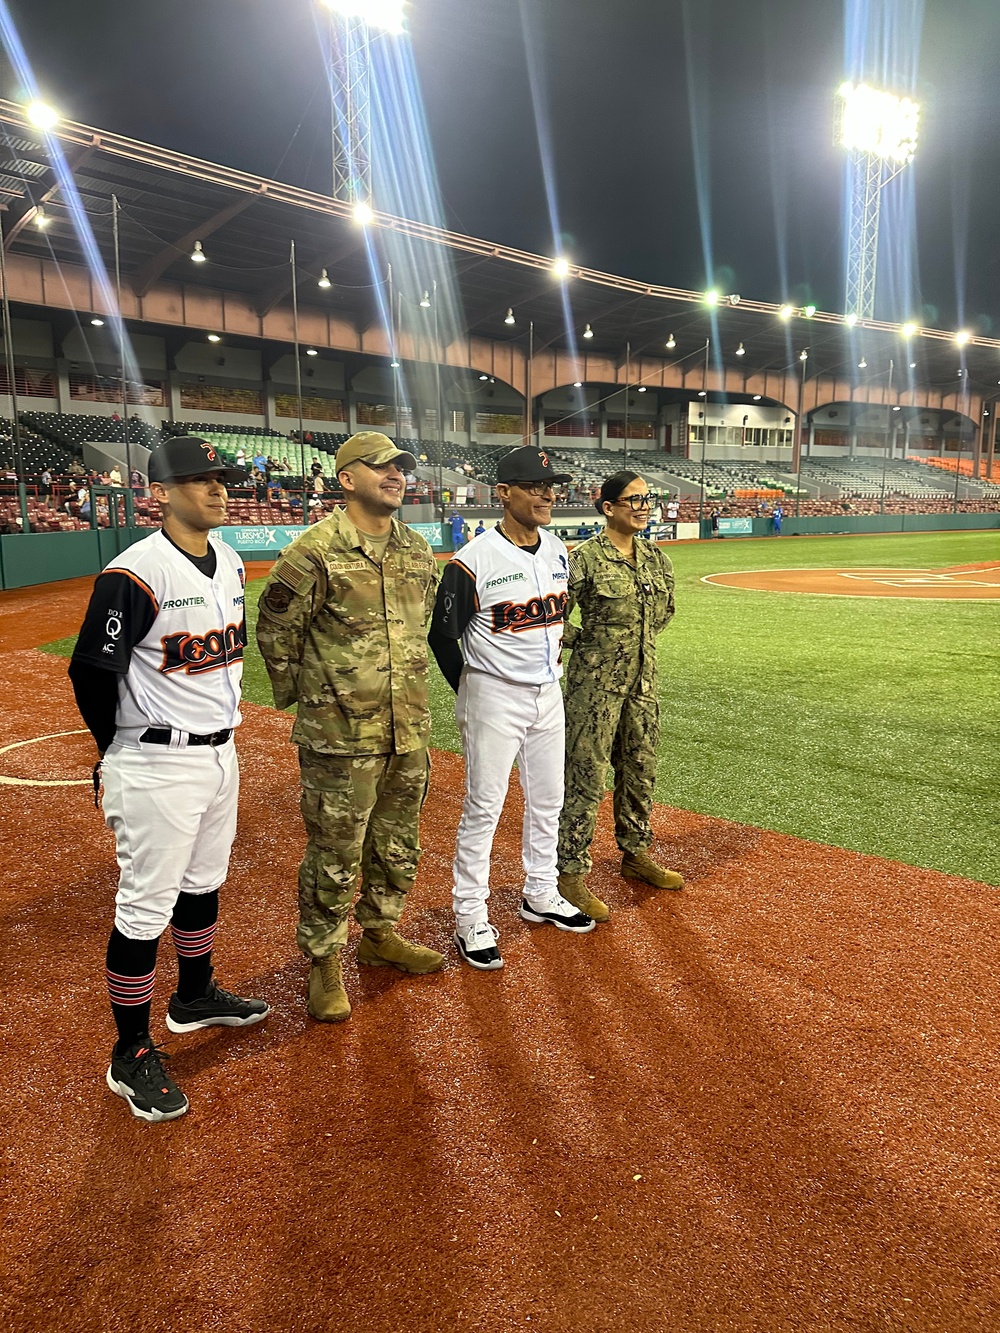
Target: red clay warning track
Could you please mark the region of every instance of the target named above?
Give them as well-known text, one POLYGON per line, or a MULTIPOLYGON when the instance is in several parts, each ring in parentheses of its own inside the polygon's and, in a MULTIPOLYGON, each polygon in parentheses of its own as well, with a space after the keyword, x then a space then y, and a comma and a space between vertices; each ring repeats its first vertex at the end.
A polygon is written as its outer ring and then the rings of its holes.
POLYGON ((946 600, 995 600, 1000 598, 1000 567, 993 562, 968 565, 925 569, 881 567, 815 568, 727 572, 703 576, 702 582, 720 586, 772 592, 810 593, 816 595, 862 597, 895 597, 946 600))
MULTIPOLYGON (((252 705, 239 737, 243 779, 240 825, 215 953, 221 983, 269 1000, 274 1014, 261 1028, 171 1037, 172 1071, 192 1101, 190 1114, 166 1126, 137 1123, 103 1084, 111 1037, 102 970, 116 876, 112 843, 87 786, 4 787, 0 813, 6 863, 2 889, 0 1061, 5 1114, 0 1307, 7 1333, 73 1327, 76 1333, 237 1333, 524 1329, 714 1333, 875 1329, 995 1333, 1000 1315, 997 1055, 1000 923, 996 892, 979 884, 664 807, 655 812, 658 848, 688 879, 683 894, 660 893, 621 881, 605 808, 599 825, 593 887, 613 908, 612 920, 585 938, 527 925, 516 916, 521 806, 515 783, 498 839, 493 901, 507 968, 483 975, 460 965, 450 945, 450 865, 462 788, 461 759, 438 754, 423 826, 424 860, 404 926, 414 938, 448 952, 447 970, 426 979, 358 969, 350 943, 346 971, 355 1015, 340 1027, 314 1025, 304 1011, 305 964, 294 948, 295 872, 302 845, 287 717, 252 705)), ((4 657, 0 711, 8 744, 78 727, 62 661, 25 648, 4 657)), ((84 738, 70 736, 0 754, 0 773, 83 782, 92 758, 84 738)), ((163 942, 154 1011, 159 1031, 173 976, 172 949, 163 942)))

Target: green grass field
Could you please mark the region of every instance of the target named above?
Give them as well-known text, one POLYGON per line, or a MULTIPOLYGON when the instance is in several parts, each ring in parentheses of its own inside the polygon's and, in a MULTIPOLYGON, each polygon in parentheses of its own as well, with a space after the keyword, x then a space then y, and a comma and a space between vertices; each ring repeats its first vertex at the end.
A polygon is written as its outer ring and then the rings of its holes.
MULTIPOLYGON (((1000 868, 995 807, 1000 765, 997 604, 776 594, 713 587, 700 582, 703 575, 724 570, 843 566, 934 567, 1000 559, 1000 533, 992 531, 847 538, 790 538, 681 545, 671 551, 677 578, 677 616, 660 641, 662 733, 657 797, 665 803, 1000 885, 1000 868)), ((437 748, 459 750, 451 690, 434 667, 432 671, 433 741, 437 748)), ((247 698, 269 705, 271 690, 251 637, 245 677, 247 698)), ((262 582, 248 584, 247 614, 252 625, 262 582)), ((66 653, 73 644, 64 640, 49 650, 66 653)))

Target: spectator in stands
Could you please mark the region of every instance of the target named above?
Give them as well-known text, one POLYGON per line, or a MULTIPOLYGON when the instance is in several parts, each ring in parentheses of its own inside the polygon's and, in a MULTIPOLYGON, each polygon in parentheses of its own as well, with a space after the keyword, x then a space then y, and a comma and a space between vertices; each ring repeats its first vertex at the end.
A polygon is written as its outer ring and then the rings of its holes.
POLYGON ((712 538, 718 538, 720 535, 720 511, 717 506, 712 509, 710 518, 712 538))
POLYGON ((267 479, 264 471, 255 466, 252 470, 250 479, 255 491, 255 498, 259 503, 267 499, 267 479))
POLYGON ((87 474, 81 463, 78 459, 74 458, 67 469, 67 474, 74 479, 83 477, 87 474))
POLYGON ((317 476, 322 474, 323 468, 322 463, 318 460, 314 460, 310 469, 311 474, 314 478, 317 476))
POLYGON ((666 519, 671 522, 676 522, 679 517, 679 504, 677 498, 672 498, 667 502, 666 513, 666 519))
POLYGON ((144 486, 142 475, 137 468, 133 468, 130 474, 130 485, 133 492, 137 494, 142 493, 144 486))
POLYGON ((111 485, 118 486, 122 486, 123 482, 121 472, 116 462, 113 466, 109 474, 109 480, 111 485))
POLYGON ((246 453, 244 448, 241 444, 236 452, 236 465, 243 469, 246 459, 246 453))
POLYGON ((80 488, 78 494, 80 498, 79 505, 78 516, 85 521, 89 521, 92 513, 90 494, 89 490, 85 488, 80 488))
POLYGON ((40 504, 45 507, 49 507, 53 489, 52 484, 53 480, 50 468, 47 466, 40 475, 38 493, 40 504))
POLYGON ((255 454, 252 460, 254 468, 261 474, 266 474, 267 466, 267 460, 262 451, 255 454))
POLYGON ((290 465, 287 457, 283 456, 280 463, 280 470, 286 473, 291 471, 290 465))

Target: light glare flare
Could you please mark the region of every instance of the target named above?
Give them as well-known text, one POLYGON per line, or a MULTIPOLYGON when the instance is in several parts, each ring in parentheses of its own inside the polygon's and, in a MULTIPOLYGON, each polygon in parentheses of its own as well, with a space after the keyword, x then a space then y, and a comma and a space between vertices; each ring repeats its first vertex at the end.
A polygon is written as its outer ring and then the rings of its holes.
POLYGON ((967 330, 961 330, 955 334, 955 342, 960 346, 964 346, 970 341, 971 335, 967 330))
POLYGON ((323 4, 332 11, 346 18, 359 19, 369 27, 376 28, 386 32, 398 34, 404 31, 404 0, 322 0, 323 4))
POLYGON ((364 201, 360 201, 354 204, 352 211, 352 215, 354 219, 359 225, 366 226, 370 224, 374 219, 374 213, 370 205, 364 201))
POLYGON ((44 132, 48 132, 55 128, 59 121, 59 116, 55 109, 40 100, 34 100, 26 107, 26 115, 31 124, 44 132))
POLYGON ((847 326, 853 328, 858 321, 858 314, 851 312, 844 316, 844 321, 847 326))
POLYGON ((919 104, 908 97, 899 97, 891 93, 875 89, 864 83, 856 85, 845 83, 839 89, 840 106, 839 143, 848 150, 855 150, 900 163, 907 163, 913 160, 917 146, 920 109, 919 104))
POLYGON ((786 321, 790 319, 794 312, 794 308, 790 305, 786 304, 781 306, 778 313, 780 318, 786 321))
POLYGON ((570 268, 569 261, 564 257, 559 256, 553 263, 552 270, 555 277, 559 279, 565 279, 569 274, 570 268))

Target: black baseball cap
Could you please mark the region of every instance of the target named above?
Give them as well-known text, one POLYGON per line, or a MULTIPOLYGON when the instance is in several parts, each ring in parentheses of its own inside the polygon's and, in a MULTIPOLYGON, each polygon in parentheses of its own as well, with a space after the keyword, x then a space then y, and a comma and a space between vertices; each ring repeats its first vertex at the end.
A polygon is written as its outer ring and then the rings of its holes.
POLYGON ((199 437, 187 436, 179 436, 166 439, 151 450, 148 463, 148 480, 165 483, 210 472, 219 473, 223 482, 237 484, 247 481, 247 475, 244 469, 228 466, 214 444, 199 437))
POLYGON ((558 474, 554 472, 547 454, 532 446, 523 446, 512 451, 499 460, 497 466, 497 481, 506 483, 550 481, 554 484, 570 482, 571 474, 558 474))

